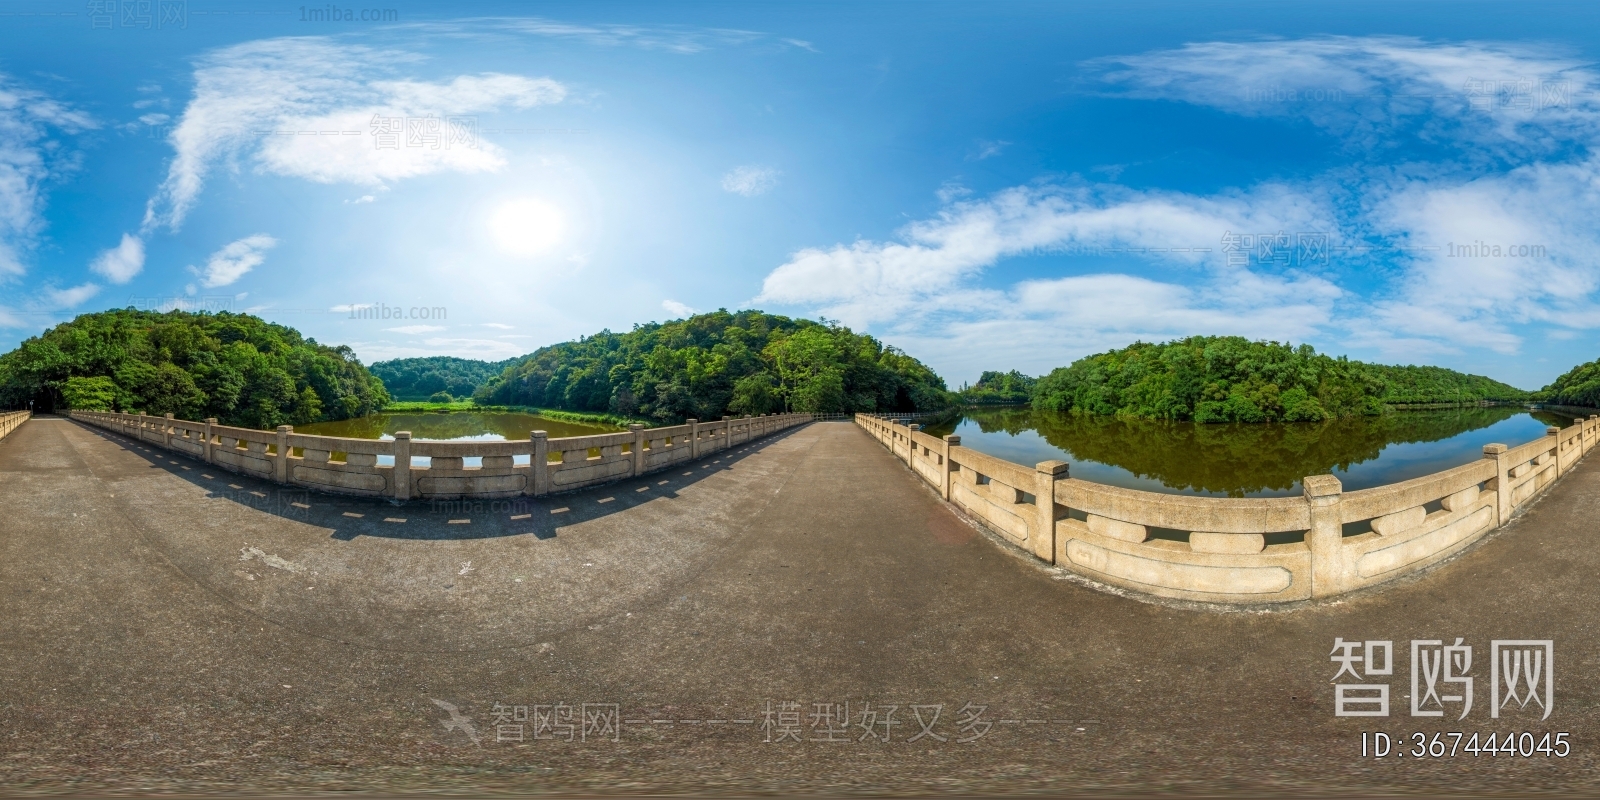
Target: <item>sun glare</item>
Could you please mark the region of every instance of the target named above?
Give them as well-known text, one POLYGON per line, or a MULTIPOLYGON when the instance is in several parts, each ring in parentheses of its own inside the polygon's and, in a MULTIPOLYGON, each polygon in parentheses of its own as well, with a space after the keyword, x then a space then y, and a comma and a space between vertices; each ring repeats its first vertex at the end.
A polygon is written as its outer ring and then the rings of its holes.
POLYGON ((515 256, 536 256, 546 253, 563 240, 566 230, 566 218, 561 209, 546 201, 534 198, 520 198, 502 203, 489 217, 488 226, 493 239, 502 251, 515 256))

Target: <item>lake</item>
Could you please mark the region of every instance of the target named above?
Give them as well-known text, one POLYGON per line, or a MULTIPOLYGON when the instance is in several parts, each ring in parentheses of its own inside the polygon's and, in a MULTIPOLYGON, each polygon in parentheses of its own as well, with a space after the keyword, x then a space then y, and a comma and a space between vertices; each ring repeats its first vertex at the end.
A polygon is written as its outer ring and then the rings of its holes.
POLYGON ((1200 424, 1083 416, 1018 407, 970 408, 958 419, 927 427, 928 434, 960 434, 964 446, 1026 466, 1049 460, 1068 461, 1071 477, 1120 487, 1178 494, 1225 497, 1267 497, 1300 495, 1302 477, 1332 473, 1348 492, 1416 478, 1479 459, 1485 444, 1519 445, 1544 435, 1547 426, 1569 426, 1570 416, 1501 405, 1497 407, 1398 411, 1375 417, 1355 417, 1321 423, 1200 424))
MULTIPOLYGON (((381 412, 357 418, 295 426, 296 433, 376 440, 392 440, 397 431, 411 431, 414 440, 457 441, 469 440, 492 441, 527 440, 532 430, 544 430, 552 438, 558 438, 617 432, 625 429, 601 423, 580 423, 556 420, 521 412, 381 412)), ((428 466, 430 461, 427 457, 413 456, 412 463, 417 466, 428 466)), ((463 464, 470 467, 481 466, 481 457, 468 457, 463 464)), ((379 465, 393 466, 393 456, 379 456, 379 465)), ((529 464, 529 456, 515 456, 516 464, 529 464)))

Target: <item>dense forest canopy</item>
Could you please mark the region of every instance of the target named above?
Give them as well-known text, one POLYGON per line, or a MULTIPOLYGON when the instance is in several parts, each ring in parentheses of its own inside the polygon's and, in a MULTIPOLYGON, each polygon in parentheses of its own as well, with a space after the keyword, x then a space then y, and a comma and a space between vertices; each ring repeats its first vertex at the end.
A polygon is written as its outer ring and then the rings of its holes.
POLYGON ((960 393, 962 400, 969 404, 1017 404, 1029 402, 1038 379, 1013 370, 1008 372, 986 371, 982 373, 977 383, 963 389, 960 393))
POLYGON ((442 392, 458 400, 472 397, 476 389, 521 359, 515 358, 493 362, 444 356, 397 359, 373 363, 370 368, 371 372, 382 380, 389 393, 397 400, 424 400, 442 392))
POLYGON ((1479 400, 1522 400, 1530 394, 1491 379, 1434 367, 1372 365, 1319 354, 1308 345, 1295 346, 1233 337, 1197 336, 1162 344, 1136 343, 1125 348, 1085 357, 1038 380, 1031 403, 1039 409, 1139 418, 1217 422, 1310 421, 1381 412, 1385 403, 1472 402, 1479 400))
POLYGON ((1537 393, 1535 398, 1550 403, 1593 408, 1600 408, 1600 360, 1576 366, 1537 393))
POLYGON ((31 400, 37 409, 68 408, 170 414, 192 420, 214 417, 226 424, 262 429, 360 416, 382 407, 390 399, 381 381, 367 371, 348 347, 328 347, 301 336, 297 331, 247 315, 227 313, 158 312, 123 309, 82 315, 23 342, 18 348, 0 357, 0 404, 24 408, 31 400))
POLYGON ((1365 364, 1365 368, 1380 379, 1384 385, 1381 401, 1392 404, 1475 402, 1480 400, 1499 401, 1518 401, 1530 399, 1531 393, 1483 376, 1462 373, 1440 367, 1407 365, 1400 366, 1365 364))
POLYGON ((479 389, 474 398, 477 402, 635 415, 666 421, 688 418, 717 419, 725 415, 760 414, 783 411, 852 412, 929 410, 950 406, 954 398, 940 378, 915 358, 835 323, 820 323, 751 311, 732 313, 721 310, 681 320, 639 326, 627 333, 606 332, 537 350, 479 389))

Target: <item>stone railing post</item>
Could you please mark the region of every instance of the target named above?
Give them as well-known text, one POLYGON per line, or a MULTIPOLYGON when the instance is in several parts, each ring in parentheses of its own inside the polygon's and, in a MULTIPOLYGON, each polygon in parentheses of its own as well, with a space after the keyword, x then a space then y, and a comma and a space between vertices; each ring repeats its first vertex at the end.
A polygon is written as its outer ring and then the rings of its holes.
POLYGON ((143 444, 144 439, 145 415, 141 412, 137 417, 136 428, 134 438, 143 444))
POLYGON ((1555 467, 1555 477, 1559 477, 1562 471, 1561 464, 1560 439, 1561 428, 1554 426, 1549 426, 1546 430, 1546 434, 1551 440, 1551 446, 1555 454, 1552 460, 1555 467))
POLYGON ((1342 483, 1333 475, 1320 475, 1303 478, 1303 495, 1309 506, 1310 526, 1306 534, 1306 542, 1311 553, 1312 597, 1324 597, 1338 594, 1345 590, 1349 575, 1342 543, 1342 524, 1339 505, 1342 492, 1342 483))
POLYGON ((733 425, 732 418, 726 415, 722 417, 724 440, 723 444, 724 448, 731 448, 732 444, 733 425))
POLYGON ((212 430, 217 422, 217 418, 206 418, 204 422, 203 441, 203 457, 206 464, 214 464, 213 453, 213 435, 212 430))
POLYGON ((549 447, 548 432, 540 430, 530 432, 533 452, 530 457, 530 475, 527 487, 527 493, 531 495, 543 495, 549 493, 549 447))
POLYGON ((288 460, 290 449, 288 443, 288 438, 293 429, 292 426, 282 425, 276 428, 277 438, 276 444, 277 452, 274 461, 274 480, 280 483, 288 483, 288 460))
POLYGON ((908 424, 906 436, 907 442, 906 463, 914 468, 914 460, 916 448, 914 433, 921 429, 920 424, 908 424))
POLYGON ((644 427, 641 423, 629 424, 627 429, 633 434, 632 447, 632 475, 637 476, 644 472, 644 427))
POLYGON ((1505 444, 1491 443, 1483 447, 1484 458, 1494 460, 1496 464, 1496 477, 1488 481, 1496 492, 1496 517, 1495 524, 1497 528, 1509 523, 1511 512, 1511 493, 1509 473, 1510 466, 1505 456, 1508 448, 1505 444))
POLYGON ((700 443, 698 433, 698 420, 690 418, 685 421, 689 429, 689 434, 691 456, 691 460, 698 459, 700 451, 700 443))
MULTIPOLYGON (((1055 502, 1056 482, 1068 479, 1069 466, 1066 462, 1052 460, 1036 463, 1037 480, 1034 494, 1037 513, 1030 545, 1035 556, 1048 563, 1055 563, 1056 544, 1055 535, 1057 516, 1057 506, 1055 502)), ((950 480, 946 471, 946 484, 950 480)))
POLYGON ((408 431, 401 431, 394 434, 394 465, 392 473, 394 484, 394 498, 398 503, 410 500, 411 488, 411 442, 412 434, 408 431))
POLYGON ((950 458, 950 451, 952 447, 959 446, 961 440, 959 435, 947 435, 943 437, 942 468, 942 478, 941 493, 945 501, 950 501, 953 481, 952 476, 956 469, 950 458))
POLYGON ((164 415, 162 426, 162 437, 165 448, 171 451, 172 447, 173 422, 174 416, 171 412, 164 415))

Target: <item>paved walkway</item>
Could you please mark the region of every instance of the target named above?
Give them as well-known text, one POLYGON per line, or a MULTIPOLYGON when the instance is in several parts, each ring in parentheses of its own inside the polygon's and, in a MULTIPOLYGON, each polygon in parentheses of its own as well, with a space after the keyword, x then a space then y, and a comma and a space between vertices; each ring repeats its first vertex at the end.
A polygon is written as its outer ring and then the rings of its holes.
POLYGON ((1418 580, 1338 603, 1272 614, 1196 612, 1104 594, 1064 580, 977 533, 851 423, 816 423, 648 480, 508 507, 403 506, 296 492, 205 467, 66 420, 39 417, 0 444, 0 791, 429 789, 455 791, 1173 791, 1374 789, 1600 792, 1595 756, 1600 737, 1600 632, 1594 607, 1600 460, 1589 459, 1502 534, 1418 580), (1361 758, 1361 730, 1423 731, 1570 731, 1570 757, 1361 758), (1463 637, 1473 646, 1477 701, 1468 718, 1414 722, 1407 712, 1409 640, 1463 637), (1524 712, 1488 718, 1490 639, 1555 639, 1555 709, 1547 722, 1524 712), (1336 637, 1395 641, 1392 714, 1386 721, 1334 717, 1329 652, 1336 637), (494 704, 528 707, 522 742, 497 741, 494 704), (602 727, 615 703, 617 732, 564 741, 568 723, 581 735, 584 703, 602 727), (817 711, 850 711, 831 728, 817 711))

